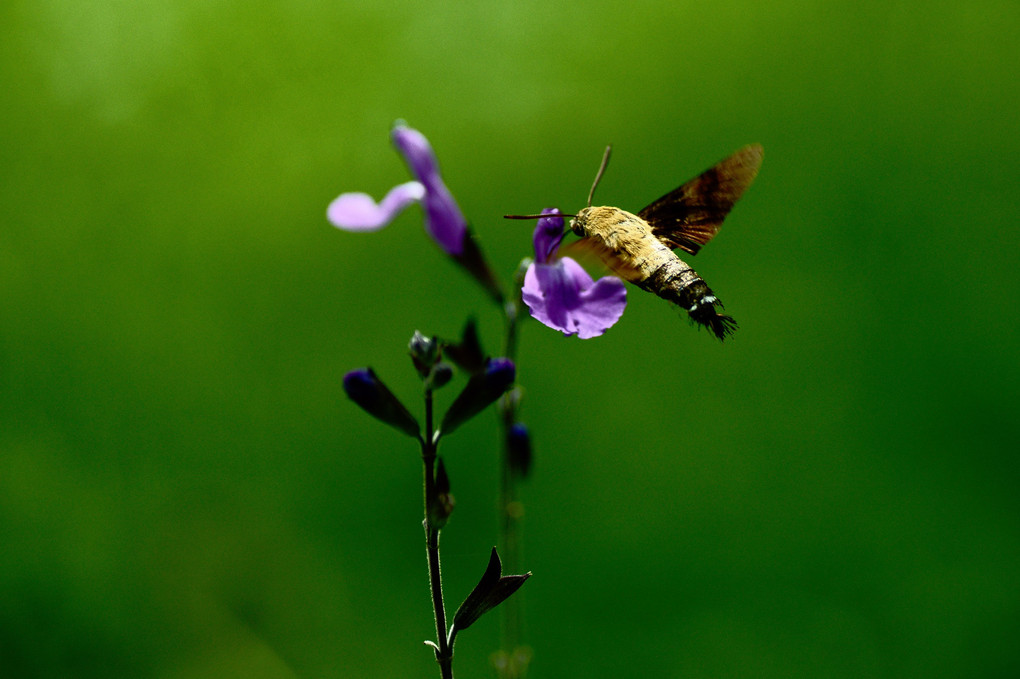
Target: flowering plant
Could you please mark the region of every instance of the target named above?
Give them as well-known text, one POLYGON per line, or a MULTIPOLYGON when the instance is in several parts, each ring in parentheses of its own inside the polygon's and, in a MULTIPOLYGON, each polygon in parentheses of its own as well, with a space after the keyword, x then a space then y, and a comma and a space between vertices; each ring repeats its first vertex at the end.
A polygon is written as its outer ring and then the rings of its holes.
POLYGON ((531 467, 531 440, 527 427, 517 419, 521 391, 514 386, 517 327, 525 307, 538 321, 565 334, 585 339, 601 335, 619 319, 627 302, 623 281, 610 275, 595 281, 575 260, 557 253, 564 234, 564 219, 555 208, 544 211, 533 233, 534 258, 524 258, 515 277, 515 294, 506 295, 485 259, 464 216, 442 178, 436 157, 426 137, 400 122, 392 130, 393 143, 405 159, 415 179, 393 187, 379 203, 366 193, 343 193, 330 203, 326 216, 333 225, 345 231, 373 231, 383 228, 414 202, 422 205, 426 233, 485 290, 507 318, 504 357, 489 359, 480 344, 473 322, 469 321, 460 340, 442 340, 416 331, 408 346, 412 362, 424 387, 424 428, 370 368, 353 370, 344 377, 344 390, 364 411, 418 442, 424 466, 424 525, 437 640, 427 642, 433 649, 443 677, 452 677, 453 642, 458 631, 466 628, 481 615, 505 601, 502 649, 494 655, 494 663, 502 677, 524 677, 531 652, 520 640, 521 612, 509 598, 531 574, 503 575, 500 555, 494 548, 484 575, 447 625, 439 569, 439 536, 454 508, 449 476, 438 450, 440 440, 493 403, 499 402, 503 458, 500 506, 504 512, 499 550, 514 571, 518 566, 520 508, 516 489, 531 467), (467 382, 437 425, 433 407, 433 391, 449 383, 454 373, 451 363, 469 375, 467 382))

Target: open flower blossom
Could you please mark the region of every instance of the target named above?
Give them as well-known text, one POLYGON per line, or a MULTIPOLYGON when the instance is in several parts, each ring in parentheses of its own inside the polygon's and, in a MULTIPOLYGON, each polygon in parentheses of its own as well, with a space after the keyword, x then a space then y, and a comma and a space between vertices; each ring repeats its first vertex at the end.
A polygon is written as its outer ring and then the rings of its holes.
POLYGON ((582 339, 600 336, 620 318, 626 305, 626 291, 623 281, 614 276, 605 276, 596 281, 571 257, 556 257, 556 252, 564 234, 564 220, 555 209, 547 209, 542 212, 551 216, 539 219, 533 235, 535 259, 527 268, 522 289, 522 299, 529 308, 532 316, 547 326, 561 331, 566 335, 576 335, 582 339))
POLYGON ((387 225, 401 212, 415 202, 423 205, 425 229, 434 241, 459 265, 482 286, 496 303, 502 305, 504 300, 502 289, 484 257, 458 205, 442 179, 434 152, 425 136, 420 132, 398 121, 392 131, 392 141, 403 156, 416 180, 395 186, 378 204, 369 194, 359 192, 343 193, 331 202, 327 209, 327 218, 336 227, 349 231, 376 231, 387 225))
POLYGON ((454 198, 443 182, 435 155, 428 141, 422 133, 399 122, 393 129, 391 135, 394 144, 404 157, 417 180, 396 186, 377 204, 370 195, 360 192, 344 193, 331 202, 327 210, 327 218, 336 227, 351 231, 373 231, 383 228, 412 203, 421 202, 425 213, 425 229, 444 251, 455 257, 463 255, 469 226, 454 198))

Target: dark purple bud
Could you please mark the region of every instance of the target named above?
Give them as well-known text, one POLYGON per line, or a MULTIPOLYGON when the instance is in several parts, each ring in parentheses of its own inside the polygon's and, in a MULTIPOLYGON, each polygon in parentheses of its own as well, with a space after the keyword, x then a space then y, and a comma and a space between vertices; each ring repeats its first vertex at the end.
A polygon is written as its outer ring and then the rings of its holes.
POLYGON ((514 423, 507 433, 507 442, 508 460, 511 470, 520 477, 526 477, 530 471, 532 459, 532 450, 530 437, 527 427, 520 423, 514 423))
POLYGON ((498 399, 506 391, 512 386, 515 378, 515 365, 507 358, 488 359, 484 371, 471 377, 464 389, 457 397, 444 416, 441 428, 441 434, 449 434, 462 424, 472 418, 498 399))
POLYGON ((412 437, 418 438, 420 434, 420 426, 415 418, 377 376, 371 368, 349 371, 343 378, 343 387, 349 398, 369 414, 412 437))
POLYGON ((487 362, 484 378, 491 389, 497 390, 493 399, 494 400, 513 385, 515 378, 515 365, 509 358, 494 358, 487 362))

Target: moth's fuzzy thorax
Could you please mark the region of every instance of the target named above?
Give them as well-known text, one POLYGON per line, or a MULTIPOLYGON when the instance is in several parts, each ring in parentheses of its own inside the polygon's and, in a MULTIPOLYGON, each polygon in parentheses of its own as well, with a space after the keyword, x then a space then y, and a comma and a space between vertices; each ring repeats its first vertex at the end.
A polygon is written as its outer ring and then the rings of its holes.
POLYGON ((582 208, 571 221, 570 226, 572 231, 577 235, 583 237, 600 234, 604 234, 618 225, 637 220, 647 228, 647 224, 637 216, 615 207, 604 206, 582 208))

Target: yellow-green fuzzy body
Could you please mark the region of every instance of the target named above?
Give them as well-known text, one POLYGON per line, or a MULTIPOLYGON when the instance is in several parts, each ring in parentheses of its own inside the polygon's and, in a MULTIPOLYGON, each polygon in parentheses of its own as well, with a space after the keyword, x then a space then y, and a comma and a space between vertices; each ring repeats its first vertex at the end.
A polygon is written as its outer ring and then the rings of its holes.
POLYGON ((684 309, 693 321, 710 329, 720 340, 737 328, 731 317, 718 313, 721 303, 701 277, 654 234, 650 225, 641 217, 614 207, 601 206, 581 209, 570 224, 574 232, 588 241, 618 276, 684 309))
POLYGON ((665 265, 671 269, 671 279, 678 288, 683 288, 698 279, 698 274, 655 236, 647 222, 638 216, 615 207, 602 206, 582 209, 571 223, 572 230, 580 236, 590 238, 616 256, 620 261, 614 269, 621 277, 640 286, 665 265))

